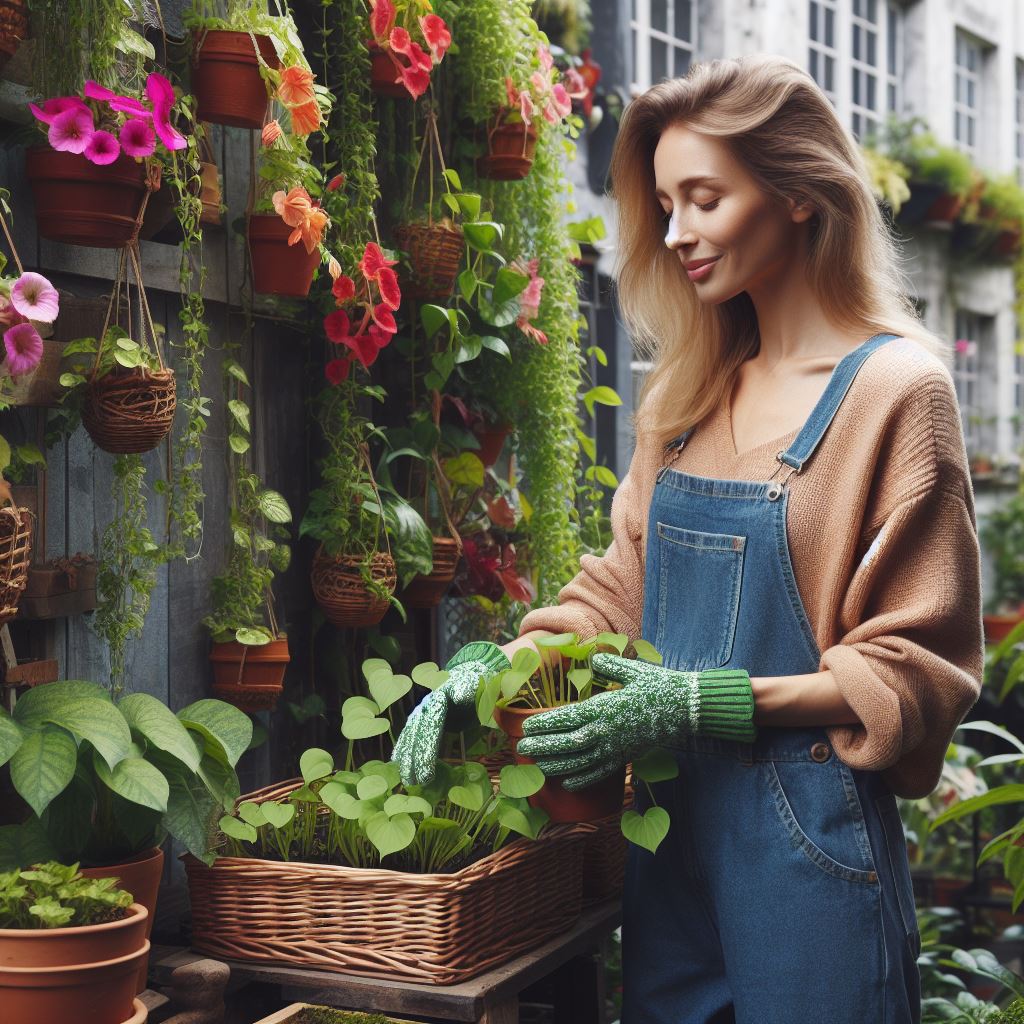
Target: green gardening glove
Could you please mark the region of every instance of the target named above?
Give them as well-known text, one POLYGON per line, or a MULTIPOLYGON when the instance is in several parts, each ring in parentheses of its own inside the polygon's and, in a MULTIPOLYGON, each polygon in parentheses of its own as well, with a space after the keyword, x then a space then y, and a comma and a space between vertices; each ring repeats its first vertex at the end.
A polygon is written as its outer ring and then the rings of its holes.
POLYGON ((748 673, 742 669, 725 668, 691 672, 671 670, 648 662, 631 660, 600 652, 591 658, 595 679, 622 683, 624 688, 602 692, 587 699, 526 718, 523 724, 524 738, 518 742, 517 752, 534 760, 546 775, 566 775, 561 784, 568 790, 576 790, 592 784, 618 770, 653 747, 672 744, 692 735, 711 736, 751 743, 758 732, 753 722, 754 700, 748 673))
POLYGON ((449 673, 446 682, 431 692, 413 709, 396 741, 391 758, 399 767, 404 785, 425 784, 433 779, 443 734, 446 730, 461 731, 476 722, 476 695, 480 676, 511 668, 509 660, 497 645, 489 642, 473 642, 460 649, 445 666, 449 673))

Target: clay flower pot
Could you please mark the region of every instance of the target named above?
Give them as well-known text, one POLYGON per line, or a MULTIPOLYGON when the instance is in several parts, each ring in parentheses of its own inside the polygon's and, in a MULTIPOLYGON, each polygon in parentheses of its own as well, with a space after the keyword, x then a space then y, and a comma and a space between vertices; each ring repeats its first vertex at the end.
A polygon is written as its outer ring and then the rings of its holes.
POLYGON ((288 297, 305 298, 309 293, 314 273, 320 261, 319 249, 308 254, 301 241, 289 246, 288 239, 293 230, 277 214, 255 215, 250 216, 248 227, 248 242, 253 271, 254 289, 259 294, 274 294, 288 297))
POLYGON ((964 198, 954 193, 942 193, 933 202, 924 215, 924 220, 929 222, 944 223, 950 223, 956 220, 965 203, 964 198))
POLYGON ((29 24, 27 4, 24 0, 0 0, 0 69, 16 53, 21 44, 29 35, 29 24))
POLYGON ((463 233, 461 228, 440 223, 428 224, 409 224, 397 226, 394 230, 395 242, 409 254, 412 271, 411 278, 402 282, 402 293, 417 299, 441 302, 446 301, 453 292, 465 249, 463 233))
MULTIPOLYGON (((596 821, 620 812, 623 806, 625 787, 625 768, 579 791, 564 790, 560 777, 552 776, 547 778, 541 790, 528 798, 530 805, 545 810, 553 822, 596 821)), ((505 707, 494 707, 493 715, 497 724, 516 746, 524 734, 522 726, 525 719, 548 709, 505 707)), ((516 750, 514 757, 516 764, 535 764, 534 760, 519 754, 516 750)))
POLYGON ((287 637, 283 635, 262 646, 246 645, 233 641, 213 644, 209 657, 214 671, 213 695, 247 712, 273 710, 283 689, 283 680, 290 657, 287 637))
POLYGON ((433 537, 433 569, 429 575, 417 574, 409 583, 401 595, 403 606, 415 608, 428 608, 437 606, 450 586, 455 574, 461 552, 461 543, 449 537, 433 537))
POLYGON ((82 416, 83 425, 97 446, 111 454, 141 454, 152 450, 166 437, 172 426, 176 405, 176 384, 173 370, 150 371, 141 367, 112 371, 87 383, 82 416))
MULTIPOLYGON (((154 846, 125 861, 111 865, 80 869, 83 876, 93 878, 114 877, 118 879, 118 887, 131 893, 136 904, 143 906, 147 913, 144 934, 144 939, 150 939, 155 919, 159 888, 163 871, 164 857, 162 849, 154 846)), ((147 987, 149 953, 143 957, 139 966, 136 985, 136 995, 147 987)))
MULTIPOLYGON (((311 574, 311 581, 314 597, 328 620, 336 626, 346 628, 363 627, 380 623, 390 603, 385 599, 377 598, 366 589, 358 567, 359 559, 355 556, 332 557, 320 550, 314 558, 311 574)), ((397 582, 396 568, 392 556, 385 552, 378 552, 373 555, 370 571, 372 578, 382 583, 393 593, 397 582)))
POLYGON ((386 51, 371 40, 366 43, 371 59, 371 89, 375 94, 392 98, 411 98, 410 94, 404 84, 399 71, 386 51))
POLYGON ((144 906, 133 902, 126 918, 101 924, 51 929, 0 929, 0 1004, 5 1024, 65 1024, 82 1019, 86 1007, 89 1024, 122 1024, 136 1017, 135 993, 140 962, 149 955, 150 942, 144 936, 149 915, 144 906))
MULTIPOLYGON (((213 30, 193 33, 192 90, 197 100, 197 120, 242 128, 259 129, 263 126, 269 100, 267 88, 262 77, 252 38, 247 32, 213 30)), ((280 66, 272 40, 266 35, 254 35, 264 62, 273 69, 280 66)))
POLYGON ((478 173, 484 178, 507 181, 524 179, 528 174, 534 159, 537 141, 537 130, 533 125, 525 122, 509 122, 503 119, 498 124, 488 128, 488 153, 477 160, 478 173))
POLYGON ((35 203, 37 228, 41 236, 58 242, 104 248, 120 248, 132 240, 136 231, 136 223, 146 193, 145 166, 122 154, 110 165, 95 165, 83 155, 54 150, 47 146, 32 146, 27 149, 25 169, 35 203))

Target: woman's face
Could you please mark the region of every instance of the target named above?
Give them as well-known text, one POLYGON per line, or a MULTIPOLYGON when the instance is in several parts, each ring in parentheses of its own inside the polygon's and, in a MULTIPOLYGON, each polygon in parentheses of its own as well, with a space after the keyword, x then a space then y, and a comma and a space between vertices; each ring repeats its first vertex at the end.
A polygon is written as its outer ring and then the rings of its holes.
POLYGON ((656 196, 665 214, 665 244, 678 254, 701 302, 719 304, 745 291, 754 294, 775 286, 796 269, 795 261, 803 255, 802 223, 814 212, 788 198, 784 204, 767 195, 721 139, 679 125, 664 129, 654 155, 656 196), (713 258, 715 262, 694 274, 689 266, 713 258))

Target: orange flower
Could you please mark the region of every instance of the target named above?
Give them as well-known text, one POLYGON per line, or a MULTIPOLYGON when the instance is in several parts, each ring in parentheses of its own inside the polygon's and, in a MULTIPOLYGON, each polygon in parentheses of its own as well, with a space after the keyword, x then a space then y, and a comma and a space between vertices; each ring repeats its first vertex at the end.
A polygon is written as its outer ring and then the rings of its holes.
POLYGON ((297 226, 290 236, 288 242, 289 246, 295 244, 301 239, 308 254, 312 254, 321 241, 324 227, 329 223, 329 216, 317 207, 311 207, 309 215, 301 224, 297 226))
POLYGON ((280 79, 278 87, 278 96, 282 103, 289 107, 303 106, 316 101, 312 83, 315 76, 309 71, 297 65, 284 69, 280 74, 280 79))
POLYGON ((312 203, 308 192, 300 186, 295 186, 287 194, 282 190, 275 192, 272 197, 274 208, 288 226, 297 227, 307 220, 312 210, 312 203))
POLYGON ((315 100, 308 103, 291 108, 292 129, 295 135, 304 136, 319 129, 322 122, 322 114, 318 104, 315 100))
POLYGON ((271 147, 282 135, 282 130, 279 122, 275 119, 263 126, 261 137, 262 145, 265 147, 271 147))

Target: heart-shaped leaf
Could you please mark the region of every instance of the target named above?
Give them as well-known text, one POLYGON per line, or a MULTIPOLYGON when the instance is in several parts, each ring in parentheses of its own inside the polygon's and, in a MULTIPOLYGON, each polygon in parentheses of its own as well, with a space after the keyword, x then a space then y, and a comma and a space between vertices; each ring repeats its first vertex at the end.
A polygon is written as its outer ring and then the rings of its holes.
POLYGON ((427 815, 432 814, 432 808, 430 803, 422 797, 405 794, 392 794, 384 803, 384 810, 390 817, 403 812, 411 814, 416 813, 427 815))
POLYGON ((376 848, 382 858, 390 854, 404 849, 413 842, 416 832, 416 827, 409 815, 402 813, 390 818, 383 810, 368 819, 365 828, 367 837, 376 848))
POLYGON ((251 826, 258 827, 266 823, 266 819, 264 815, 262 805, 253 801, 246 801, 240 805, 237 812, 240 818, 251 826))
POLYGON ((519 804, 503 801, 498 807, 498 819, 502 825, 519 834, 536 839, 540 829, 549 821, 549 816, 543 809, 530 807, 523 801, 519 804))
POLYGON ((657 664, 662 664, 663 660, 662 656, 652 644, 641 638, 637 638, 633 644, 637 657, 645 661, 657 664))
POLYGON ((274 801, 265 801, 261 806, 267 822, 275 828, 280 829, 284 827, 293 819, 295 812, 295 805, 288 803, 281 804, 274 801))
POLYGON ((542 771, 535 765, 506 765, 500 771, 500 792, 505 795, 517 798, 529 797, 540 790, 544 784, 545 777, 542 771))
POLYGON ((389 730, 389 723, 386 719, 374 718, 345 718, 342 724, 342 733, 345 738, 354 740, 367 738, 383 734, 389 730))
POLYGON ((472 811, 478 811, 483 807, 485 796, 478 786, 467 786, 457 785, 450 788, 448 792, 448 797, 451 802, 459 806, 472 811))
POLYGON ((373 677, 367 682, 371 695, 382 712, 410 692, 414 681, 408 676, 403 674, 386 676, 379 674, 373 677))
POLYGON ((222 832, 226 835, 238 840, 243 841, 254 842, 257 837, 256 829, 251 825, 230 816, 225 816, 220 819, 219 826, 222 832))
POLYGON ((628 840, 654 853, 669 831, 670 823, 670 816, 662 807, 652 806, 642 815, 634 810, 626 810, 621 819, 621 831, 628 840))
POLYGON ((300 758, 300 772, 304 781, 309 783, 329 775, 334 769, 334 763, 332 755, 327 751, 320 748, 310 748, 303 752, 300 758))
POLYGON ((378 775, 371 775, 361 779, 357 785, 357 791, 358 797, 362 800, 368 800, 382 795, 387 792, 390 788, 386 779, 378 775))
POLYGON ((325 785, 320 791, 320 798, 329 808, 341 817, 351 820, 358 819, 365 807, 362 801, 356 799, 353 795, 340 785, 332 782, 325 785))
POLYGON ((380 658, 368 658, 363 661, 361 668, 364 678, 368 683, 375 675, 382 674, 390 676, 393 671, 391 665, 386 659, 380 658))
POLYGON ((366 761, 360 768, 360 775, 364 777, 373 775, 382 776, 387 782, 390 789, 401 783, 401 774, 399 766, 394 761, 384 761, 377 759, 366 761))
POLYGON ((415 683, 429 690, 435 690, 447 680, 449 673, 445 670, 440 669, 434 662, 426 662, 416 665, 411 672, 411 677, 415 683))
POLYGON ((646 782, 653 783, 669 780, 678 777, 679 771, 678 762, 671 752, 663 748, 653 748, 640 757, 632 759, 633 775, 646 782))
POLYGON ((370 698, 362 696, 352 696, 345 700, 342 706, 342 712, 343 718, 349 718, 353 719, 361 717, 372 718, 379 714, 380 708, 370 698))

